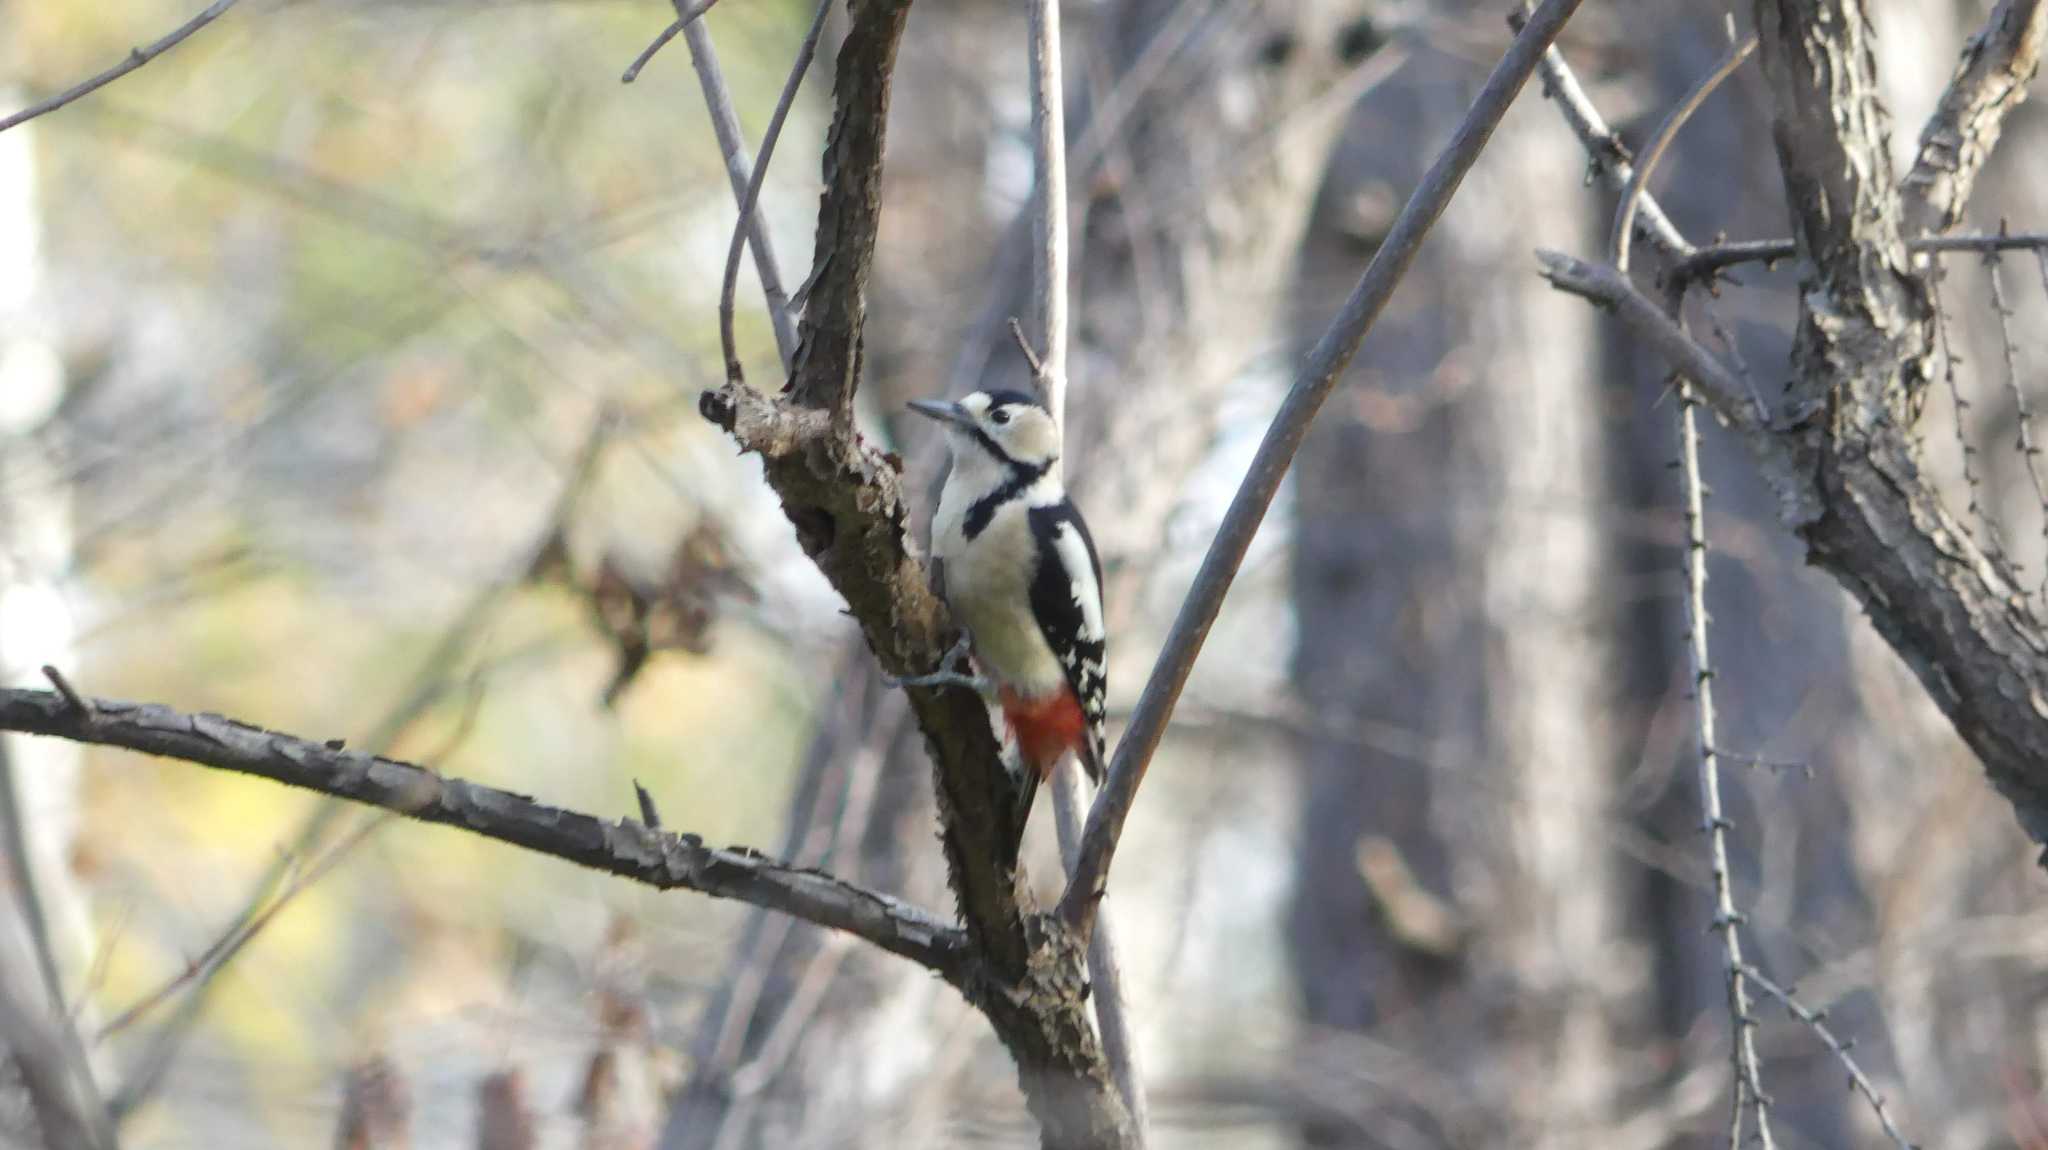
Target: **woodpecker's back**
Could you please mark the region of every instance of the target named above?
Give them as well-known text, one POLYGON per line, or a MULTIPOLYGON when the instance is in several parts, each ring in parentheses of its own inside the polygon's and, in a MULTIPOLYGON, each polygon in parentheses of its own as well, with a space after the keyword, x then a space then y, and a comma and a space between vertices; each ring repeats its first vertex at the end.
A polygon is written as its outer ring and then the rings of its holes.
POLYGON ((1060 479, 1060 431, 1045 408, 1021 392, 972 393, 956 404, 919 402, 914 409, 946 422, 954 460, 933 522, 933 551, 942 593, 957 620, 970 634, 977 665, 994 684, 1007 721, 1032 772, 1044 778, 1068 749, 1076 752, 1090 776, 1100 782, 1104 759, 1103 732, 1106 668, 1099 560, 1084 520, 1066 496, 1060 479))

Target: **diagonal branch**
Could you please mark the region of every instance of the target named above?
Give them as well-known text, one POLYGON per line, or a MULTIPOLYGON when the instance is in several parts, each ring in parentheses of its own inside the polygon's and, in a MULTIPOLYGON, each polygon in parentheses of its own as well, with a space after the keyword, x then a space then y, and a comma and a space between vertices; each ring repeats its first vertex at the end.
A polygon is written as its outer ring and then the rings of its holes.
POLYGON ((795 353, 796 335, 788 295, 782 284, 780 269, 762 216, 757 207, 749 209, 748 189, 755 177, 754 166, 747 154, 743 134, 709 29, 700 17, 710 4, 692 5, 683 0, 675 0, 674 7, 704 95, 715 136, 725 161, 735 203, 741 205, 739 223, 744 230, 764 294, 782 362, 787 366, 795 353))
POLYGON ((1060 906, 1061 916, 1085 936, 1106 888, 1109 867, 1138 788, 1164 734, 1165 727, 1239 567, 1313 420, 1413 261, 1423 241, 1551 43, 1581 0, 1546 0, 1526 22, 1441 153, 1390 228, 1337 319, 1318 342, 1263 439, 1196 576, 1118 748, 1107 781, 1089 816, 1079 859, 1060 906))
POLYGON ((2028 86, 2037 72, 2048 33, 2048 0, 2000 0, 1982 27, 1966 44, 1951 80, 1921 134, 1913 167, 1901 182, 1906 236, 1947 231, 1960 223, 1977 175, 1999 141, 2005 117, 2026 98, 2028 86))
POLYGON ((963 933, 924 910, 820 872, 786 867, 746 848, 709 848, 696 836, 654 831, 633 820, 612 821, 539 803, 526 796, 439 775, 411 763, 341 748, 339 741, 317 743, 210 714, 191 714, 160 706, 86 697, 83 711, 55 692, 0 688, 0 729, 126 749, 259 777, 459 829, 665 890, 682 889, 763 906, 853 935, 958 982, 963 976, 963 933))
MULTIPOLYGON (((741 257, 750 234, 764 234, 757 205, 780 133, 811 63, 835 0, 819 0, 814 16, 796 56, 765 131, 758 156, 739 196, 738 213, 725 264, 718 315, 727 378, 736 381, 742 378, 735 337, 735 298, 741 257)), ((790 327, 790 304, 785 297, 778 302, 779 285, 769 295, 769 309, 776 332, 784 375, 792 368, 794 348, 790 327)))
MULTIPOLYGON (((1547 47, 1539 68, 1545 94, 1556 102, 1568 126, 1587 152, 1591 169, 1613 192, 1622 193, 1638 181, 1632 155, 1590 99, 1558 47, 1547 47)), ((1692 252, 1692 246, 1667 216, 1656 198, 1645 190, 1641 193, 1635 228, 1668 258, 1676 259, 1692 252)), ((1526 0, 1520 9, 1510 14, 1509 26, 1519 33, 1528 16, 1526 0)))
POLYGON ((1702 400, 1721 418, 1744 430, 1761 428, 1759 414, 1745 396, 1743 386, 1730 369, 1683 330, 1667 313, 1644 295, 1614 266, 1586 262, 1555 251, 1537 252, 1543 276, 1558 289, 1584 298, 1611 312, 1667 360, 1671 367, 1695 383, 1702 400))
POLYGON ((211 5, 168 34, 149 45, 135 48, 118 64, 70 88, 0 120, 0 131, 5 131, 76 101, 136 70, 178 45, 227 11, 238 0, 217 0, 211 5))

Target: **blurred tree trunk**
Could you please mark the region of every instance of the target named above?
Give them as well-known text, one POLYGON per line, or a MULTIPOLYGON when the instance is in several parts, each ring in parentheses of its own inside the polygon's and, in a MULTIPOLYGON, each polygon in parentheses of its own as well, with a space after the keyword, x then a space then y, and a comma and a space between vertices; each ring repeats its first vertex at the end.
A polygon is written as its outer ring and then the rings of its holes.
MULTIPOLYGON (((51 1146, 110 1146, 111 1131, 67 1010, 65 977, 87 969, 94 944, 87 896, 72 874, 71 853, 77 833, 82 749, 74 744, 9 735, 0 738, 0 919, 0 935, 0 994, 11 1022, 0 1026, 0 1055, 11 1055, 30 1092, 44 1135, 51 1146)), ((64 393, 64 373, 45 317, 37 315, 42 275, 35 132, 32 124, 0 136, 0 674, 10 686, 44 686, 41 665, 75 666, 73 618, 60 588, 71 559, 70 486, 43 439, 64 393)), ((18 90, 0 83, 0 107, 20 103, 18 90)))
MULTIPOLYGON (((1186 477, 1211 448, 1217 397, 1263 349, 1278 319, 1290 260, 1337 117, 1319 101, 1376 45, 1363 0, 1273 5, 1127 0, 1090 18, 1081 8, 1068 15, 1069 122, 1078 302, 1069 458, 1071 484, 1089 511, 1116 588, 1130 589, 1149 569, 1186 477), (1089 142, 1090 106, 1122 106, 1121 129, 1089 142)), ((1028 188, 999 186, 1006 158, 1026 155, 1022 13, 1002 5, 964 4, 921 8, 911 21, 896 80, 896 113, 919 121, 893 134, 871 345, 877 419, 889 420, 909 397, 1020 383, 1023 367, 1003 321, 1028 313, 1029 264, 1023 228, 989 223, 988 197, 1027 194, 1028 188)), ((943 1087, 964 1064, 963 1004, 912 966, 861 951, 822 958, 816 933, 799 926, 776 951, 763 978, 769 987, 743 1029, 729 1027, 723 1002, 708 1015, 703 1033, 725 1032, 733 1043, 678 1096, 664 1146, 788 1145, 828 1137, 832 1145, 945 1143, 943 1087), (751 1133, 732 1124, 735 1082, 726 1069, 796 1035, 778 1031, 786 1002, 810 1002, 817 978, 831 984, 771 1076, 750 1083, 751 1133)), ((848 770, 873 757, 877 791, 851 874, 864 882, 944 900, 931 833, 929 764, 896 694, 879 690, 859 652, 810 757, 813 770, 848 770)), ((791 813, 795 827, 838 815, 802 791, 791 813)), ((912 474, 933 475, 937 443, 922 439, 912 474)))
MULTIPOLYGON (((1605 470, 1609 466, 1590 315, 1575 314, 1527 270, 1533 241, 1577 251, 1595 241, 1589 206, 1576 192, 1583 163, 1552 109, 1530 98, 1506 120, 1300 455, 1293 581, 1300 626, 1293 675, 1313 721, 1298 741, 1305 773, 1290 944, 1303 1003, 1303 1055, 1310 1074, 1342 1074, 1357 1061, 1356 1036, 1369 1032, 1463 1087, 1447 1102, 1393 1081, 1371 1082, 1349 1121, 1313 1121, 1304 1134, 1309 1145, 1380 1145, 1388 1127, 1416 1131, 1413 1144, 1580 1145, 1611 1116, 1630 1072, 1618 1054, 1640 1008, 1642 981, 1621 914, 1623 883, 1608 821, 1619 751, 1610 714, 1613 580, 1605 470)), ((1297 286, 1296 349, 1313 343, 1479 82, 1476 68, 1426 47, 1397 78, 1360 104, 1323 187, 1297 286)), ((1494 10, 1471 5, 1471 27, 1494 10)))

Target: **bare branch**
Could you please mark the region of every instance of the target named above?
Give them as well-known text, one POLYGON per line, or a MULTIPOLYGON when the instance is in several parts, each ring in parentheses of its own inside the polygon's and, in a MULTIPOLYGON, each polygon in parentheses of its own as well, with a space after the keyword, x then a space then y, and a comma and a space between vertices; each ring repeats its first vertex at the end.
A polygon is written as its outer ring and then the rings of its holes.
POLYGON ((2044 41, 2048 41, 2048 0, 2000 0, 1981 29, 1967 41, 1951 80, 1921 134, 1914 166, 1901 182, 1905 235, 1945 232, 1961 222, 1976 176, 2000 139, 2005 116, 2026 99, 2027 89, 2038 69, 2044 41))
POLYGON ((1658 166, 1678 133, 1710 96, 1755 50, 1757 42, 1753 35, 1734 45, 1718 65, 1698 82, 1674 107, 1658 127, 1643 151, 1641 162, 1627 181, 1615 214, 1609 240, 1610 259, 1617 269, 1626 272, 1629 267, 1629 250, 1635 217, 1644 196, 1648 179, 1658 166))
POLYGON ((631 62, 621 76, 621 83, 630 84, 636 81, 639 74, 663 48, 694 21, 709 11, 719 0, 700 0, 686 11, 678 6, 679 15, 631 62))
POLYGON ((1610 311, 1661 354, 1671 366, 1699 387, 1702 398, 1719 417, 1746 429, 1760 426, 1761 416, 1745 398, 1745 388, 1727 367, 1687 334, 1666 313, 1634 287, 1623 274, 1611 266, 1592 264, 1558 252, 1539 251, 1537 255, 1544 277, 1556 288, 1582 297, 1610 311))
MULTIPOLYGON (((1666 274, 1666 281, 1675 286, 1685 286, 1710 280, 1728 268, 1750 263, 1774 264, 1797 256, 1796 244, 1790 239, 1729 242, 1696 249, 1675 264, 1666 274)), ((2048 233, 2001 233, 1994 234, 1922 236, 1906 240, 1906 249, 1916 255, 1943 255, 1967 252, 1988 253, 2017 250, 2048 252, 2048 233)))
MULTIPOLYGON (((753 165, 747 156, 743 135, 707 24, 686 6, 686 0, 674 0, 679 22, 702 88, 711 122, 722 153, 736 204, 748 204, 747 190, 753 179, 753 165)), ((751 248, 785 371, 793 361, 797 345, 796 327, 766 225, 758 210, 741 210, 739 217, 751 248)))
MULTIPOLYGON (((1637 181, 1631 153, 1606 121, 1584 90, 1559 48, 1551 45, 1545 52, 1539 68, 1545 94, 1556 102, 1569 128, 1586 149, 1592 170, 1614 191, 1620 194, 1637 181)), ((1665 213, 1655 198, 1645 192, 1640 194, 1639 223, 1643 236, 1669 257, 1676 259, 1692 252, 1692 247, 1665 213)), ((1519 33, 1527 18, 1528 4, 1525 0, 1520 9, 1509 16, 1510 26, 1519 33)))
POLYGON ((1034 179, 1032 270, 1037 354, 1033 366, 1035 386, 1057 425, 1064 426, 1068 340, 1068 278, 1067 173, 1059 0, 1029 0, 1029 83, 1032 112, 1034 179))
POLYGON ((1415 257, 1423 241, 1544 53, 1581 0, 1546 0, 1529 19, 1487 81, 1454 134, 1390 228, 1335 322, 1316 345, 1261 443, 1173 625, 1088 820, 1079 863, 1059 906, 1063 918, 1085 933, 1106 888, 1109 867, 1124 822, 1176 702, 1246 552, 1311 423, 1415 257))
MULTIPOLYGON (((2014 402, 2017 427, 2017 440, 2015 444, 2043 517, 2042 528, 2044 542, 2048 542, 2048 483, 2044 478, 2039 457, 2042 451, 2034 442, 2033 413, 2019 373, 2017 350, 2012 330, 2013 311, 2008 301, 1997 251, 1986 252, 1984 260, 2000 342, 2005 387, 2014 402)), ((2048 574, 2044 574, 2040 595, 2043 603, 2048 603, 2048 574)))
POLYGON ((1829 1049, 1848 1074, 1849 1086, 1870 1104, 1888 1138, 1901 1150, 1916 1150, 1892 1120, 1887 1102, 1851 1053, 1852 1041, 1839 1038, 1826 1023, 1826 1012, 1812 1009, 1804 1005, 1790 988, 1781 986, 1752 966, 1744 964, 1737 973, 1752 982, 1767 995, 1781 1003, 1791 1015, 1809 1028, 1829 1049))
MULTIPOLYGON (((1064 429, 1068 381, 1069 252, 1065 106, 1059 0, 1030 0, 1028 11, 1029 63, 1034 165, 1032 276, 1036 348, 1013 319, 1012 333, 1031 368, 1034 386, 1058 427, 1064 429)), ((1147 1138, 1147 1105, 1113 931, 1104 920, 1088 938, 1087 958, 1094 1010, 1108 1069, 1128 1114, 1131 1134, 1126 1145, 1142 1148, 1147 1138)), ((1070 762, 1053 779, 1053 805, 1063 867, 1071 877, 1077 864, 1081 826, 1088 790, 1077 764, 1070 762)))
POLYGON ((816 924, 847 932, 953 979, 961 977, 962 933, 925 911, 820 872, 785 867, 749 849, 710 849, 696 836, 654 832, 631 820, 610 821, 536 802, 528 797, 436 774, 411 763, 328 746, 210 714, 187 714, 159 705, 91 698, 91 715, 82 715, 56 693, 0 688, 0 729, 113 747, 244 773, 466 831, 666 890, 679 888, 777 909, 816 924))
POLYGON ((146 46, 133 48, 120 63, 75 86, 0 120, 0 131, 5 131, 69 104, 140 68, 176 46, 213 21, 234 5, 237 0, 216 0, 211 5, 164 37, 146 46))
MULTIPOLYGON (((1688 654, 1694 689, 1697 772, 1703 832, 1707 835, 1715 904, 1711 929, 1719 935, 1727 966, 1727 1002, 1731 1029, 1730 1046, 1735 1085, 1730 1145, 1740 1145, 1745 1105, 1755 1113, 1758 1141, 1767 1150, 1776 1146, 1770 1122, 1770 1097, 1763 1085, 1760 1060, 1757 1053, 1739 927, 1743 920, 1734 903, 1727 839, 1728 826, 1721 795, 1714 683, 1706 596, 1708 560, 1695 388, 1682 373, 1677 381, 1680 399, 1679 423, 1686 537, 1684 560, 1688 654)), ((1674 311, 1683 297, 1673 296, 1674 311)), ((1733 71, 1730 63, 1721 72, 1733 71)))
MULTIPOLYGON (((749 232, 757 229, 759 195, 784 123, 814 56, 834 0, 819 0, 815 16, 800 46, 763 137, 760 151, 739 201, 738 215, 725 263, 719 308, 721 342, 728 379, 736 382, 742 379, 734 330, 736 288, 741 257, 749 232)), ((793 365, 794 344, 781 344, 782 328, 788 324, 788 305, 785 299, 779 314, 771 297, 771 318, 777 322, 777 334, 785 377, 793 365)))
MULTIPOLYGON (((1099 910, 1089 942, 1088 959, 1092 992, 1105 1058, 1130 1116, 1135 1138, 1133 1146, 1143 1147, 1148 1137, 1149 1105, 1141 1070, 1137 1063, 1136 1044, 1112 921, 1106 913, 1099 910)), ((1077 864, 1085 812, 1088 807, 1088 788, 1078 764, 1071 760, 1057 772, 1052 788, 1057 837, 1063 864, 1071 876, 1077 864)))

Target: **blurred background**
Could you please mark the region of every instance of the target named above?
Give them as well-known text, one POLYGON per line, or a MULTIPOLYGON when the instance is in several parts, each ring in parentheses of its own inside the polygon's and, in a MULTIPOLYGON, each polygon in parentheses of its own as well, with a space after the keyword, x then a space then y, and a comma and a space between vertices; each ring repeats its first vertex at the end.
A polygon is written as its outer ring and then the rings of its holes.
MULTIPOLYGON (((23 686, 54 662, 88 693, 163 702, 381 751, 578 810, 624 817, 644 783, 671 826, 790 858, 947 909, 922 744, 748 461, 694 411, 720 372, 715 308, 733 201, 685 43, 672 44, 629 86, 618 75, 673 14, 646 0, 246 0, 181 47, 100 93, 0 137, 0 669, 23 686)), ((1691 757, 1673 407, 1656 363, 1534 274, 1533 247, 1597 254, 1613 207, 1534 85, 1481 161, 1315 431, 1223 614, 1132 821, 1112 897, 1160 1147, 1701 1146, 1727 1140, 1730 1038, 1691 757)), ((1035 1145, 1007 1056, 954 992, 911 965, 738 905, 648 891, 495 844, 192 766, 9 736, 0 746, 11 938, 0 979, 58 982, 129 1146, 828 1147, 1035 1145)), ((1102 546, 1112 594, 1112 710, 1128 709, 1209 535, 1281 391, 1508 38, 1498 0, 1075 0, 1066 11, 1077 305, 1070 479, 1102 546)), ((1846 596, 1804 565, 1741 451, 1709 428, 1711 588, 1724 749, 1767 763, 1729 775, 1737 892, 1755 962, 1832 1017, 1919 1143, 2048 1148, 2044 882, 2007 807, 1846 596)), ((1021 8, 988 0, 915 7, 897 75, 861 418, 928 494, 941 458, 902 402, 1022 378, 1003 320, 1024 311, 1030 263, 1017 220, 1031 184, 1021 8)), ((1956 256, 1943 286, 1958 394, 1929 399, 1928 465, 1997 515, 2008 554, 2039 578, 2044 517, 2025 476, 1984 266, 1956 256)), ((1635 142, 1727 49, 1721 4, 1588 5, 1563 45, 1602 110, 1635 142)), ((1751 64, 1691 122, 1653 186, 1694 240, 1786 233, 1763 90, 1751 64)), ((0 113, 64 88, 190 17, 187 3, 0 3, 0 113)), ((1869 1145, 1878 1128, 1831 1055, 1781 1010, 1761 1007, 1759 1039, 1782 1146, 1869 1145)), ((1871 0, 1901 156, 1988 2, 1871 0)), ((726 0, 706 19, 750 141, 759 138, 811 10, 789 0, 726 0)), ((831 23, 763 196, 788 284, 806 275, 836 26, 831 23)), ((2048 123, 2035 103, 2018 110, 1974 200, 1974 226, 2048 226, 2048 123)), ((1716 335, 1769 388, 1784 370, 1795 273, 1747 268, 1722 290, 1716 335)), ((2044 279, 2029 256, 2004 263, 2023 383, 2043 367, 2044 279)), ((738 329, 752 379, 777 379, 774 342, 746 267, 738 329)), ((33 1119, 0 1069, 0 1145, 37 1145, 33 1119)), ((1042 893, 1058 889, 1050 827, 1034 826, 1029 865, 1042 893)))

